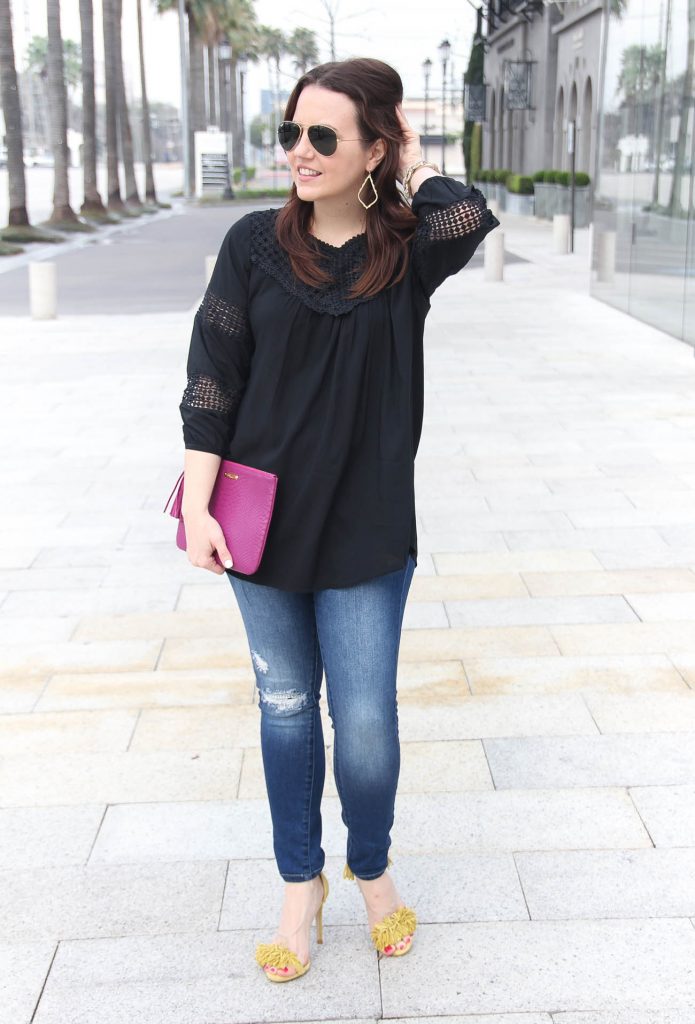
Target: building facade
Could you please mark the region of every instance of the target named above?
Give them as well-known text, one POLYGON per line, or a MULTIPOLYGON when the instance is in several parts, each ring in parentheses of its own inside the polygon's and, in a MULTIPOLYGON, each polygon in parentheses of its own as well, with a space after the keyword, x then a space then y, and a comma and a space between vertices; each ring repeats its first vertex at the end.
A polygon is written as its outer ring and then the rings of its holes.
POLYGON ((530 175, 539 170, 567 170, 571 167, 568 146, 568 122, 575 121, 575 170, 592 174, 596 151, 602 0, 568 0, 564 3, 534 4, 524 0, 490 0, 487 9, 487 31, 485 45, 486 119, 483 123, 482 167, 500 169, 530 175))

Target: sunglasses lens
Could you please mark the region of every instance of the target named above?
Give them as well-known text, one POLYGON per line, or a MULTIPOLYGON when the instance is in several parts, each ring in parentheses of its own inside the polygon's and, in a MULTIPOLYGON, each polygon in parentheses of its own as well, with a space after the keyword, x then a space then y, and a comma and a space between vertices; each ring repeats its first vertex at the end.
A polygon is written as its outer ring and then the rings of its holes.
POLYGON ((322 125, 313 125, 308 129, 309 140, 320 155, 329 156, 335 153, 337 146, 337 135, 333 129, 322 125))
POLYGON ((291 150, 296 144, 299 139, 301 132, 300 126, 294 122, 288 121, 284 121, 278 127, 278 140, 285 151, 291 150))

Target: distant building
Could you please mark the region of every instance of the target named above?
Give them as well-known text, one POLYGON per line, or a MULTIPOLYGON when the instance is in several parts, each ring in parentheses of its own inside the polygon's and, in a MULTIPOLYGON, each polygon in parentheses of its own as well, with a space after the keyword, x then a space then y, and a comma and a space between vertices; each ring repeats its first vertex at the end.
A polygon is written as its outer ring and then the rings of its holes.
POLYGON ((602 0, 567 0, 563 3, 543 5, 525 0, 491 0, 487 7, 485 69, 487 116, 483 124, 482 167, 508 170, 529 175, 541 169, 568 169, 567 124, 571 119, 576 123, 576 169, 591 173, 596 152, 598 92, 602 0))

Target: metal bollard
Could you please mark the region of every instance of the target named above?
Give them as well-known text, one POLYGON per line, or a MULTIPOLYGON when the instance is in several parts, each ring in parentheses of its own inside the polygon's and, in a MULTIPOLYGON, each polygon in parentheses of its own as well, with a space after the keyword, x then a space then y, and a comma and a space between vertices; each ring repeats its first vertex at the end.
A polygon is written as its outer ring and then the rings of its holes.
POLYGON ((614 278, 616 247, 616 233, 613 231, 605 231, 597 234, 597 281, 608 283, 613 283, 614 278))
POLYGON ((499 281, 503 280, 504 257, 504 233, 499 227, 487 235, 484 240, 484 280, 495 281, 499 281))
POLYGON ((554 250, 556 253, 569 254, 570 224, 570 214, 553 214, 553 230, 554 250))
POLYGON ((30 310, 32 319, 51 319, 57 317, 57 275, 55 262, 43 261, 32 261, 28 263, 29 269, 30 310))
POLYGON ((209 283, 216 263, 217 255, 208 255, 205 259, 205 280, 206 288, 209 283))

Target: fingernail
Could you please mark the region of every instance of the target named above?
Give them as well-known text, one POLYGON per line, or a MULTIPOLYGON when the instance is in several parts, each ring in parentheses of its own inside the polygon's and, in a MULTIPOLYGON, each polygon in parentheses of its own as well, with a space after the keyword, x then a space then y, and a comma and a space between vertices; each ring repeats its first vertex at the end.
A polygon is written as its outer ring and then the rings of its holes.
POLYGON ((231 568, 233 567, 233 563, 231 560, 227 560, 224 562, 224 566, 227 568, 231 568))

